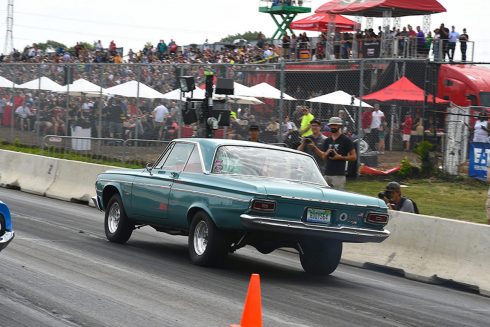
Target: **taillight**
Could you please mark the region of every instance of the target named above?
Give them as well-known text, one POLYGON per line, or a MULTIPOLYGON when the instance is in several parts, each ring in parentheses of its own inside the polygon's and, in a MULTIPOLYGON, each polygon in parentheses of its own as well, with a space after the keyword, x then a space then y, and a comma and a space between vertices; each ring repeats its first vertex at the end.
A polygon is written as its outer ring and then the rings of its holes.
POLYGON ((274 212, 276 208, 276 203, 275 201, 265 200, 256 200, 258 199, 252 201, 251 208, 253 211, 270 212, 274 212))
POLYGON ((375 213, 368 213, 366 217, 366 221, 367 223, 382 224, 387 224, 389 219, 389 217, 387 214, 375 213))

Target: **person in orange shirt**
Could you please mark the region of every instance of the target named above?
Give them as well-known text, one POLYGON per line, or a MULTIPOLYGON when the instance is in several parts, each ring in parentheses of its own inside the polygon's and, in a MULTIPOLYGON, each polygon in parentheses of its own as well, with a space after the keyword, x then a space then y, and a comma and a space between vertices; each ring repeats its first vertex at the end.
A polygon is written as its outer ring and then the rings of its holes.
POLYGON ((118 53, 115 54, 117 55, 114 55, 113 59, 114 63, 119 64, 123 63, 122 62, 122 58, 120 54, 118 53))

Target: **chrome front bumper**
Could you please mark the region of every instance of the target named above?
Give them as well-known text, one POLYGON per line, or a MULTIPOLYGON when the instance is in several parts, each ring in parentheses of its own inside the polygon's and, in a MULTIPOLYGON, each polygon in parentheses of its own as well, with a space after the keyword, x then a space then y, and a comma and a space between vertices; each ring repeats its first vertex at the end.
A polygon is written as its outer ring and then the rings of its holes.
POLYGON ((247 228, 255 230, 259 230, 298 235, 303 236, 311 236, 331 239, 335 239, 347 242, 376 242, 378 243, 384 241, 390 234, 390 232, 386 230, 376 230, 361 228, 341 226, 327 226, 318 224, 308 223, 301 221, 295 221, 271 218, 269 217, 254 216, 246 214, 242 214, 240 217, 243 225, 247 228))
POLYGON ((95 206, 98 210, 103 211, 103 207, 102 207, 98 196, 95 196, 91 198, 93 203, 94 203, 95 206))
POLYGON ((6 231, 0 238, 0 251, 7 247, 10 242, 14 239, 15 235, 14 231, 6 231))

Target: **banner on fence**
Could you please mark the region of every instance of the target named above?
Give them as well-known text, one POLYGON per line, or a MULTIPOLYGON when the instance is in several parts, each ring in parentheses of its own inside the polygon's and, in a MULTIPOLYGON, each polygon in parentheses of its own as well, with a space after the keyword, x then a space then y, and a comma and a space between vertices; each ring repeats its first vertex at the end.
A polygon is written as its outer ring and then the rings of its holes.
POLYGON ((490 160, 490 143, 471 142, 470 144, 469 167, 469 176, 485 181, 487 180, 488 161, 490 160))
POLYGON ((373 41, 371 42, 364 42, 362 50, 363 50, 363 58, 379 58, 380 52, 380 42, 378 41, 373 41))

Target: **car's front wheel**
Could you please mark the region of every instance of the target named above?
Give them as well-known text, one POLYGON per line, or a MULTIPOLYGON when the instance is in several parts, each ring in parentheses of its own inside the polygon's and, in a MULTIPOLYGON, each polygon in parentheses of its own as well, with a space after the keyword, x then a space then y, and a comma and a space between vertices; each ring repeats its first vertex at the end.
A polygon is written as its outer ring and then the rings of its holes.
POLYGON ((127 216, 124 208, 123 203, 119 194, 115 194, 110 200, 107 206, 105 214, 105 233, 108 240, 112 242, 119 243, 124 243, 128 241, 134 229, 134 225, 129 220, 127 216))
POLYGON ((223 262, 229 250, 229 245, 227 240, 226 233, 216 227, 214 223, 206 213, 202 211, 198 211, 194 216, 191 223, 188 241, 190 259, 195 264, 203 266, 216 266, 223 262))
POLYGON ((309 240, 301 242, 300 261, 302 266, 306 273, 316 275, 329 275, 336 269, 340 261, 342 252, 342 242, 331 240, 309 240))

